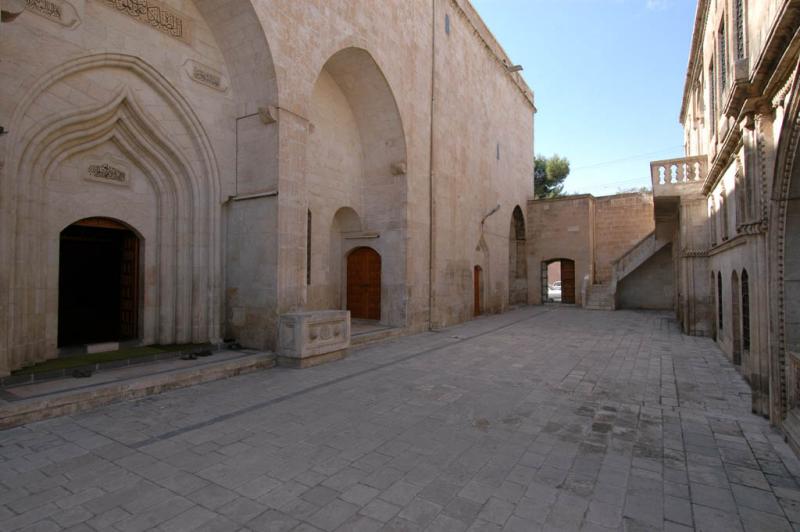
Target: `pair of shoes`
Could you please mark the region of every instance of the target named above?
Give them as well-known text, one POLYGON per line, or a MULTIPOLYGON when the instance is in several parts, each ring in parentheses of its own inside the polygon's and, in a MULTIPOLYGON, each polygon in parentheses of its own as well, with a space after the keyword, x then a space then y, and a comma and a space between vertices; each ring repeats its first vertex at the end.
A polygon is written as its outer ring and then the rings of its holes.
POLYGON ((197 356, 193 353, 184 353, 186 354, 182 354, 180 357, 181 360, 196 360, 197 358, 197 356))
POLYGON ((73 369, 72 376, 75 378, 88 378, 92 376, 93 372, 93 370, 89 368, 79 368, 74 370, 73 369))

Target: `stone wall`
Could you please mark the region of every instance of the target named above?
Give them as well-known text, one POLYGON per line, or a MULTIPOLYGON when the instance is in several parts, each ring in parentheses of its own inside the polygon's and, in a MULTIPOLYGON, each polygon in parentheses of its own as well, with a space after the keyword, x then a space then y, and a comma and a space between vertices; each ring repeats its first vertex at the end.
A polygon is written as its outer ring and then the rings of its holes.
POLYGON ((510 291, 524 292, 524 286, 509 287, 512 210, 530 197, 533 154, 533 95, 520 76, 507 70, 510 61, 467 0, 436 0, 432 3, 396 1, 379 9, 372 0, 338 2, 257 0, 165 0, 154 6, 170 15, 154 20, 106 0, 53 0, 61 15, 43 13, 34 4, 0 32, 0 46, 6 52, 0 66, 0 122, 12 132, 0 138, 0 372, 56 355, 58 312, 58 234, 67 225, 89 215, 118 219, 137 231, 143 247, 140 339, 144 344, 215 340, 228 335, 253 348, 275 348, 278 316, 294 310, 344 308, 344 257, 353 247, 371 246, 383 257, 381 322, 414 331, 459 322, 472 317, 472 273, 475 264, 484 268, 483 312, 507 309, 510 291), (114 162, 128 181, 111 183, 86 178, 86 166, 114 162), (351 210, 359 221, 355 229, 348 222, 351 210))
POLYGON ((528 201, 530 238, 528 242, 530 302, 537 303, 541 302, 541 263, 561 258, 574 260, 576 272, 576 304, 583 304, 580 293, 584 284, 607 283, 611 280, 613 263, 654 230, 653 198, 651 194, 630 193, 595 198, 590 195, 569 196, 547 200, 528 201))
POLYGON ((654 230, 655 224, 653 209, 653 199, 652 194, 630 193, 595 198, 595 241, 596 245, 595 256, 595 283, 607 283, 611 280, 612 262, 618 259, 646 236, 654 230))
POLYGON ((541 273, 543 263, 548 263, 556 259, 569 259, 575 262, 575 289, 576 304, 581 306, 581 287, 584 278, 593 278, 595 255, 594 228, 594 198, 589 195, 581 195, 545 200, 528 201, 528 213, 529 293, 529 301, 534 304, 542 303, 541 273))
POLYGON ((626 309, 673 310, 673 287, 674 283, 672 253, 671 246, 665 246, 637 269, 618 284, 618 308, 626 309))

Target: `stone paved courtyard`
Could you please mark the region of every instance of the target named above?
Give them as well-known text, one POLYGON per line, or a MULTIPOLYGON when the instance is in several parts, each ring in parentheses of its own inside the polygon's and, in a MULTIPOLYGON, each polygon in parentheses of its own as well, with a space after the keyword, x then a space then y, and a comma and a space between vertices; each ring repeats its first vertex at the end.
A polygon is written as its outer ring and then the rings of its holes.
POLYGON ((298 531, 441 530, 768 530, 800 530, 800 463, 764 419, 751 414, 748 387, 710 340, 682 336, 668 314, 532 307, 480 319, 454 328, 407 337, 354 352, 347 360, 307 370, 275 369, 0 432, 0 530, 294 530, 298 531))

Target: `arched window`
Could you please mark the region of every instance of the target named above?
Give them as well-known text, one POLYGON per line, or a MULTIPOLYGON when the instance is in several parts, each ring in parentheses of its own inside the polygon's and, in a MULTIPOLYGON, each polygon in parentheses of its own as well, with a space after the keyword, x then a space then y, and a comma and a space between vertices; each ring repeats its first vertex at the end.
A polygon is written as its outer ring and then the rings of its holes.
POLYGON ((749 278, 747 270, 743 270, 741 278, 741 296, 742 300, 741 304, 742 318, 742 347, 744 351, 749 351, 751 343, 749 301, 750 297, 749 292, 749 278))
POLYGON ((718 328, 720 331, 724 329, 723 314, 722 287, 722 279, 721 272, 718 272, 717 277, 717 293, 718 315, 718 328))

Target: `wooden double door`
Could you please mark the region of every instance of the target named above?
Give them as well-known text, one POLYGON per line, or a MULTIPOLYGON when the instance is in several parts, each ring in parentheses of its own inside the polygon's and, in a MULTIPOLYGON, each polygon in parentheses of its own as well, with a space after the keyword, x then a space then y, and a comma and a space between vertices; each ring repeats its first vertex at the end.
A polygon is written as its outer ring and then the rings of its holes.
POLYGON ((381 256, 373 249, 366 247, 354 249, 347 257, 347 308, 351 313, 351 318, 356 319, 381 320, 381 256))
POLYGON ((138 337, 139 305, 139 272, 140 244, 137 235, 119 222, 103 218, 88 218, 70 226, 60 234, 59 276, 58 343, 59 347, 132 339, 138 337))

